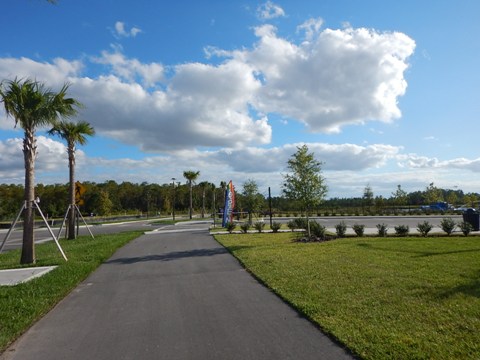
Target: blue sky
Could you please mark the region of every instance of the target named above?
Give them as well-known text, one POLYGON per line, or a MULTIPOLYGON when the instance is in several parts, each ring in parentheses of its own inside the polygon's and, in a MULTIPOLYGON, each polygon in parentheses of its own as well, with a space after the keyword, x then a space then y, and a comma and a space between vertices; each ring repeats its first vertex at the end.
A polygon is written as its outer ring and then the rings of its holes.
MULTIPOLYGON (((220 182, 232 179, 238 190, 246 179, 256 179, 262 192, 279 193, 286 162, 300 144, 306 143, 323 165, 330 197, 362 196, 364 187, 370 185, 375 195, 390 196, 399 183, 407 191, 423 190, 433 181, 437 187, 479 192, 480 157, 477 153, 479 104, 480 24, 476 17, 480 12, 480 2, 435 0, 414 1, 346 0, 302 1, 184 1, 60 0, 54 6, 43 0, 18 0, 3 4, 0 20, 3 30, 0 34, 0 79, 36 78, 56 90, 65 82, 70 82, 70 94, 86 105, 77 118, 91 122, 98 134, 78 150, 77 171, 79 180, 101 182, 106 180, 166 183, 173 177, 181 178, 184 170, 200 170, 200 181, 220 182)), ((0 183, 23 183, 22 133, 1 109, 0 114, 0 183)), ((47 137, 42 128, 37 132, 39 153, 36 165, 36 181, 40 183, 67 183, 68 177, 65 146, 60 139, 47 137)))

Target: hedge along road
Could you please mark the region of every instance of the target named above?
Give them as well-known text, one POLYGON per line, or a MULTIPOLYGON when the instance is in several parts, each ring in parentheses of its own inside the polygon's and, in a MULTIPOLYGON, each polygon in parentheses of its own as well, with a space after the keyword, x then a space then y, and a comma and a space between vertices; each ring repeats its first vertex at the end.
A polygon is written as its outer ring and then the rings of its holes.
POLYGON ((208 224, 195 224, 166 227, 141 236, 119 250, 4 353, 0 359, 44 360, 49 359, 268 359, 353 359, 349 353, 324 335, 319 330, 252 277, 208 232, 208 224))

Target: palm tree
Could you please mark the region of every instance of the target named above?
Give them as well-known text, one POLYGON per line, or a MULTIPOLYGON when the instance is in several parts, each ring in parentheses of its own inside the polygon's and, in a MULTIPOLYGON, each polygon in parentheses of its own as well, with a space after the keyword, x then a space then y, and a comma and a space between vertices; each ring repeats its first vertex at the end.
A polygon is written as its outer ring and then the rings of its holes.
POLYGON ((65 121, 61 121, 53 125, 52 129, 49 130, 49 134, 56 135, 67 141, 67 148, 69 164, 69 197, 70 209, 68 221, 68 239, 75 239, 76 236, 75 231, 75 173, 75 158, 76 144, 85 145, 87 141, 86 135, 91 136, 95 135, 95 130, 93 128, 88 122, 83 121, 77 122, 79 123, 65 121))
POLYGON ((184 170, 183 175, 187 180, 189 185, 190 195, 190 203, 189 214, 189 218, 192 219, 193 211, 192 192, 192 190, 193 184, 200 174, 200 172, 198 171, 185 171, 184 170))
POLYGON ((72 98, 66 98, 69 85, 65 84, 58 93, 53 92, 42 83, 28 79, 20 80, 16 79, 5 81, 0 84, 0 98, 4 105, 6 115, 14 118, 16 127, 19 123, 24 132, 23 149, 24 156, 25 176, 24 198, 25 206, 23 217, 24 222, 22 250, 20 263, 25 264, 35 263, 34 231, 34 220, 33 205, 35 200, 34 187, 34 167, 37 150, 35 132, 37 128, 54 123, 60 117, 74 116, 80 103, 72 98))
POLYGON ((209 187, 210 189, 210 185, 211 185, 208 181, 204 181, 198 184, 201 187, 202 191, 202 208, 201 217, 204 218, 205 218, 206 209, 205 205, 206 199, 206 192, 209 187))

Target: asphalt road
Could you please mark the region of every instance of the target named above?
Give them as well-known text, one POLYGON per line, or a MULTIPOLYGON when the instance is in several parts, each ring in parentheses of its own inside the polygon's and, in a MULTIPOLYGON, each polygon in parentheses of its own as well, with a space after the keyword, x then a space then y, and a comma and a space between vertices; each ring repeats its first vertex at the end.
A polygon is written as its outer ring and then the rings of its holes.
POLYGON ((434 226, 433 232, 441 231, 440 224, 443 218, 448 217, 454 219, 456 223, 463 220, 461 215, 434 216, 430 215, 428 216, 359 216, 353 217, 349 216, 323 217, 318 218, 314 216, 314 219, 323 225, 328 228, 333 228, 342 221, 346 223, 348 228, 355 224, 362 224, 369 229, 376 229, 376 224, 385 224, 388 226, 390 234, 394 234, 394 227, 400 225, 408 225, 411 232, 415 232, 418 224, 427 221, 434 226))
MULTIPOLYGON (((448 217, 454 219, 455 222, 463 221, 462 215, 414 216, 405 215, 407 216, 334 216, 320 217, 314 216, 309 218, 318 222, 324 226, 330 231, 335 232, 335 226, 343 220, 347 226, 347 234, 354 234, 352 227, 355 224, 361 224, 365 225, 365 234, 377 234, 378 232, 376 226, 379 224, 386 224, 388 228, 388 234, 395 234, 394 227, 400 225, 408 225, 411 233, 416 233, 418 224, 427 221, 434 226, 431 232, 442 232, 440 225, 442 219, 448 217)), ((293 218, 287 217, 275 217, 271 220, 282 223, 287 223, 293 218)), ((270 219, 268 216, 262 219, 269 224, 270 219)), ((460 233, 459 229, 455 230, 460 233)))
POLYGON ((122 248, 62 301, 4 353, 0 359, 44 360, 65 359, 240 359, 352 359, 349 354, 333 342, 247 273, 231 255, 208 234, 208 224, 196 224, 167 227, 143 235, 122 248))
MULTIPOLYGON (((144 220, 139 221, 130 221, 119 223, 115 223, 96 225, 89 225, 89 228, 93 235, 109 234, 136 230, 145 231, 149 231, 156 228, 161 227, 161 225, 153 225, 152 221, 144 220)), ((12 232, 4 247, 3 251, 7 251, 13 249, 21 247, 22 241, 22 236, 23 236, 21 227, 16 227, 12 232)), ((47 241, 51 241, 52 237, 47 228, 44 227, 35 229, 35 243, 41 243, 47 241)), ((0 246, 4 240, 9 230, 3 229, 0 232, 0 246)), ((79 235, 89 235, 88 231, 85 226, 79 226, 79 235)), ((51 228, 56 236, 58 235, 59 228, 51 228)), ((61 236, 65 235, 63 230, 61 236)))

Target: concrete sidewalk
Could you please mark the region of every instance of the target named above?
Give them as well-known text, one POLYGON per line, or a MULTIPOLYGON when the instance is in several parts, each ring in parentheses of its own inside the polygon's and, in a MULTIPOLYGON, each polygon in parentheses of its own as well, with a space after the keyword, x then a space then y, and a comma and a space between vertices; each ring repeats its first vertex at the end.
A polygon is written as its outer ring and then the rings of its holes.
POLYGON ((25 282, 27 282, 33 279, 44 275, 50 271, 56 268, 58 266, 46 266, 42 267, 34 267, 28 268, 14 269, 0 270, 0 286, 13 286, 25 282))
POLYGON ((50 359, 242 359, 353 359, 350 355, 248 274, 230 254, 211 237, 206 227, 188 232, 155 232, 140 237, 121 249, 34 326, 2 355, 1 359, 43 360, 50 359))

